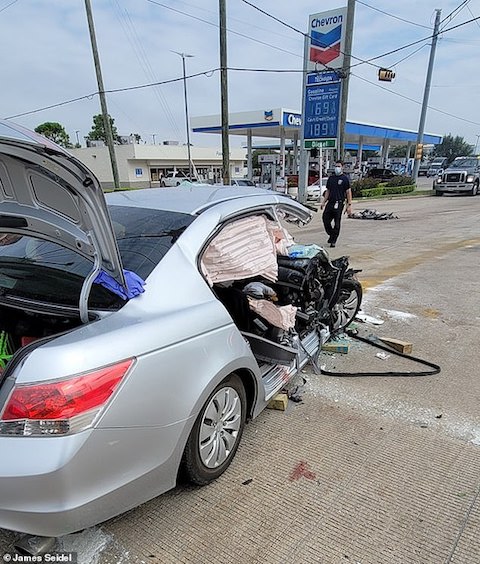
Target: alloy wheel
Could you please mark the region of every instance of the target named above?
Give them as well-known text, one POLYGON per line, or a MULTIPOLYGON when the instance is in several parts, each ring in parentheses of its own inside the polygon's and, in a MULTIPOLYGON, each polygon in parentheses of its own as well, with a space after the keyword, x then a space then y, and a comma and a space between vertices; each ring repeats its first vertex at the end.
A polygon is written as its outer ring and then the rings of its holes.
POLYGON ((238 393, 233 387, 225 387, 218 390, 211 399, 203 413, 199 435, 199 452, 202 463, 208 468, 216 468, 220 466, 227 460, 234 449, 239 437, 239 432, 242 422, 242 403, 238 393))

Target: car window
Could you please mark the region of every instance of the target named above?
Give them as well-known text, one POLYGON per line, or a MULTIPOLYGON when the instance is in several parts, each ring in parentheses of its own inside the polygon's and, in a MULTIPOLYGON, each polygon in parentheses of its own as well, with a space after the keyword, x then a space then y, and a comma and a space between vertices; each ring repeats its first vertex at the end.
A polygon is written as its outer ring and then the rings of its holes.
POLYGON ((470 168, 478 166, 479 162, 479 160, 475 159, 458 159, 460 160, 455 160, 450 166, 450 168, 461 168, 468 167, 470 168))
MULTIPOLYGON (((52 242, 28 236, 0 233, 0 295, 10 295, 63 305, 78 306, 80 292, 85 278, 91 270, 93 262, 79 254, 52 242)), ((116 238, 124 268, 134 272, 145 280, 148 276, 183 232, 195 218, 189 215, 173 212, 111 205, 109 209, 116 238)), ((95 283, 90 294, 89 306, 100 309, 116 307, 124 301, 95 283)))

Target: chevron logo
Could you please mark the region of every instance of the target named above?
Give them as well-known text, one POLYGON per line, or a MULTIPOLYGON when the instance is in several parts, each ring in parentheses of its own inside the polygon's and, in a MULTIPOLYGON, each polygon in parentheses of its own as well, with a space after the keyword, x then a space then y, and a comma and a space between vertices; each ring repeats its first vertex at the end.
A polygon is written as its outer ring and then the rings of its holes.
POLYGON ((337 58, 340 54, 340 41, 339 43, 325 50, 317 49, 313 47, 310 48, 310 62, 320 63, 326 65, 337 58))
POLYGON ((320 63, 326 65, 340 56, 340 43, 342 28, 342 24, 325 33, 312 30, 310 33, 310 54, 309 58, 311 62, 320 63))

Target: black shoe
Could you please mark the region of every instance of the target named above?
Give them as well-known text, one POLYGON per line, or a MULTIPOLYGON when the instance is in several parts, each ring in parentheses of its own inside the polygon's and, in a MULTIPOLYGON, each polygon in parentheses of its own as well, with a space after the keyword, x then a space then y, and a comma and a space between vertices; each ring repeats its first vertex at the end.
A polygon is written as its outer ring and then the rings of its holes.
POLYGON ((333 248, 336 246, 335 243, 331 242, 333 243, 330 243, 330 247, 333 248))

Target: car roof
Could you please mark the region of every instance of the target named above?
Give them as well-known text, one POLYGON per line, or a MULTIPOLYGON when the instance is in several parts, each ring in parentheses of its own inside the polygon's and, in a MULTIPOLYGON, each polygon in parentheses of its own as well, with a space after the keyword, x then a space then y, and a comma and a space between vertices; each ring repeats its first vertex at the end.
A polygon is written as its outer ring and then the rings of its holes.
POLYGON ((209 208, 223 202, 238 200, 247 197, 259 198, 259 204, 264 202, 266 197, 271 197, 274 204, 276 197, 281 196, 278 192, 246 186, 239 187, 195 184, 186 183, 174 188, 156 188, 122 191, 107 193, 106 198, 108 205, 148 208, 196 215, 209 208))

